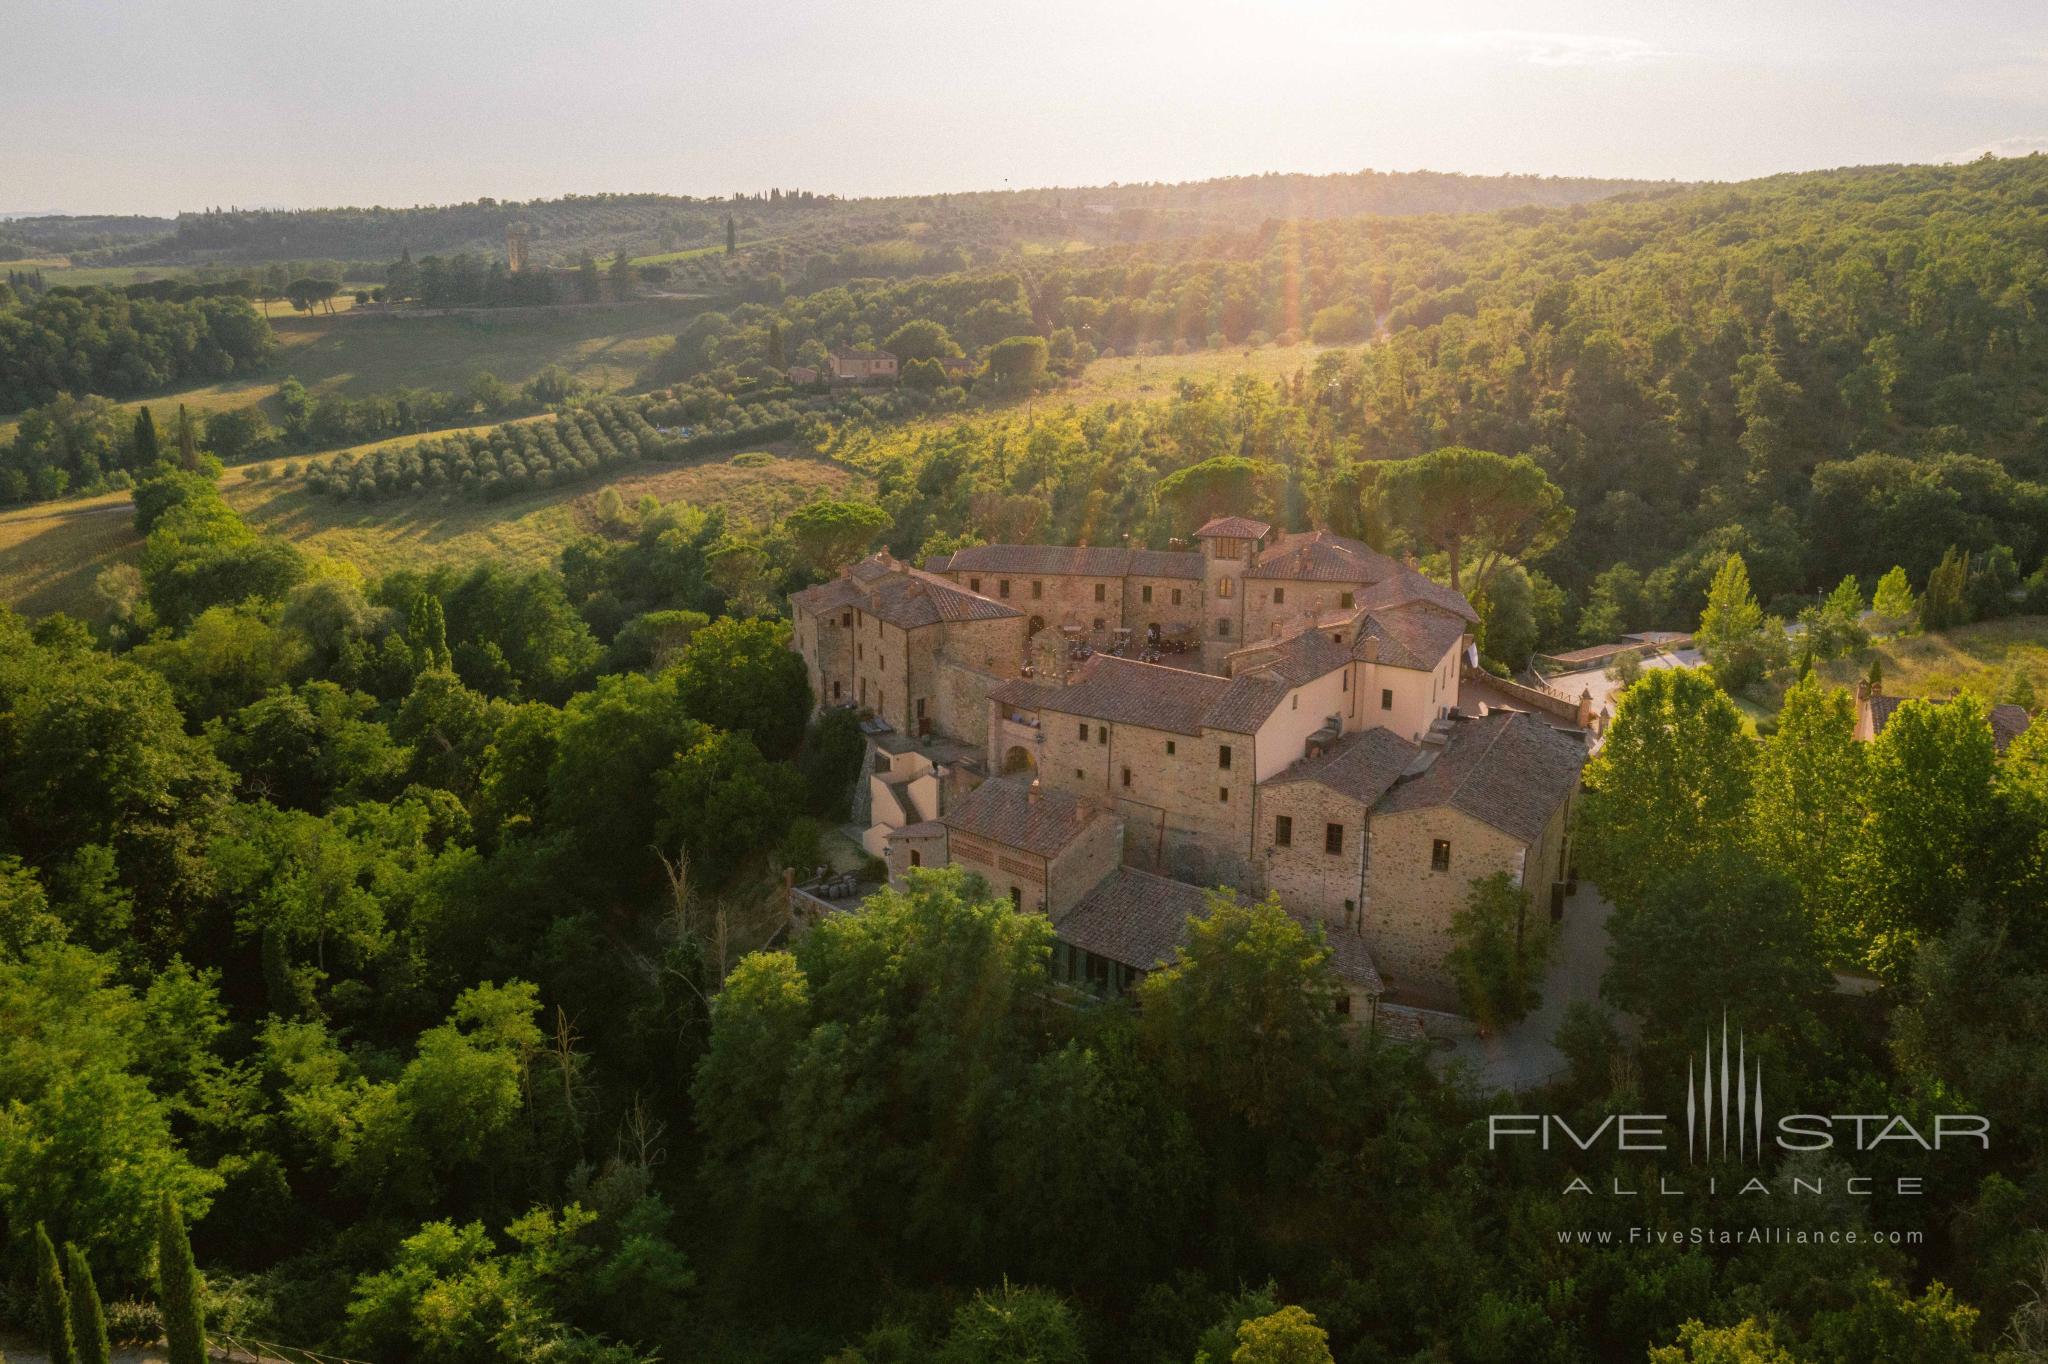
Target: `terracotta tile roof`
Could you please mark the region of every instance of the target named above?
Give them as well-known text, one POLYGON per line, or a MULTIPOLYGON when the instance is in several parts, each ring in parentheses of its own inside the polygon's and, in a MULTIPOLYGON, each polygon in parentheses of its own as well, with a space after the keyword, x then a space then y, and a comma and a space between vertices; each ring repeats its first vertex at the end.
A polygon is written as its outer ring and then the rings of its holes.
POLYGON ((1198 552, 1133 549, 1127 572, 1129 576, 1186 579, 1200 581, 1204 574, 1202 555, 1198 552))
POLYGON ((1212 705, 1201 720, 1204 728, 1252 735, 1279 706, 1294 686, 1283 678, 1262 673, 1230 679, 1228 690, 1212 705))
POLYGON ((1240 516, 1219 516, 1209 520, 1194 533, 1196 538, 1261 539, 1273 529, 1270 525, 1252 518, 1240 516))
POLYGON ((1177 578, 1199 581, 1203 575, 1202 555, 1192 552, 1082 546, 997 544, 962 548, 947 556, 936 556, 925 565, 930 571, 1088 576, 1102 578, 1137 576, 1177 578))
MULTIPOLYGON (((1374 995, 1384 994, 1385 988, 1368 946, 1360 935, 1324 927, 1324 941, 1331 951, 1329 966, 1337 977, 1348 984, 1357 986, 1374 995)), ((1303 921, 1311 930, 1318 925, 1303 921)))
POLYGON ((1208 914, 1208 892, 1200 887, 1125 866, 1104 879, 1054 925, 1057 937, 1091 953, 1144 971, 1171 961, 1186 938, 1187 920, 1208 914))
POLYGON ((1265 786, 1312 781, 1369 807, 1379 800, 1395 783, 1421 752, 1420 747, 1387 729, 1377 728, 1347 734, 1323 753, 1302 759, 1260 784, 1265 786))
POLYGON ((1245 574, 1247 578, 1327 581, 1366 584, 1377 583, 1404 571, 1404 565, 1360 541, 1321 530, 1284 536, 1260 553, 1245 574))
MULTIPOLYGON (((1138 662, 1108 653, 1099 653, 1082 666, 1080 679, 1065 687, 1037 682, 1007 682, 988 693, 1003 705, 1029 711, 1052 711, 1057 715, 1073 715, 1176 733, 1201 733, 1205 727, 1249 734, 1254 728, 1232 727, 1241 720, 1243 689, 1235 699, 1231 694, 1238 682, 1205 673, 1138 662), (1228 723, 1217 723, 1209 714, 1226 705, 1228 723)), ((1284 693, 1285 689, 1268 682, 1252 685, 1284 693)))
POLYGON ((998 619, 1021 616, 1021 611, 967 589, 941 576, 903 565, 879 553, 851 567, 845 576, 803 590, 792 597, 794 604, 808 611, 822 612, 855 607, 901 628, 911 629, 942 622, 998 619))
POLYGON ((1111 816, 1067 792, 1043 787, 1033 798, 1030 783, 1011 778, 992 778, 974 789, 938 818, 949 830, 1041 856, 1052 857, 1067 849, 1094 821, 1111 816))
POLYGON ((1424 772, 1396 782, 1375 808, 1378 814, 1394 814, 1431 807, 1449 806, 1527 843, 1540 837, 1551 817, 1575 787, 1588 754, 1583 741, 1523 712, 1494 712, 1487 716, 1453 721, 1446 744, 1424 772))
POLYGON ((946 832, 946 825, 940 820, 925 820, 895 828, 887 832, 886 838, 890 840, 902 839, 933 838, 943 836, 946 832))
POLYGON ((1413 605, 1361 612, 1352 642, 1351 657, 1365 658, 1368 641, 1377 641, 1376 662, 1424 672, 1434 668, 1467 631, 1467 621, 1431 606, 1413 605))
POLYGON ((1346 665, 1352 656, 1350 650, 1316 628, 1307 628, 1280 639, 1253 644, 1232 652, 1227 658, 1234 675, 1250 675, 1257 670, 1279 677, 1291 686, 1300 686, 1346 665))
POLYGON ((1081 575, 1097 577, 1121 577, 1125 571, 1131 552, 1124 548, 1038 544, 991 544, 961 548, 950 556, 949 571, 961 571, 1081 575))
MULTIPOLYGON (((1187 939, 1187 923, 1209 913, 1209 890, 1125 866, 1104 879, 1055 925, 1056 936, 1078 948, 1146 972, 1172 962, 1187 939)), ((1377 994, 1385 990, 1366 943, 1356 935, 1325 930, 1324 939, 1331 950, 1330 967, 1339 979, 1377 994)), ((1318 924, 1294 916, 1313 933, 1318 924)))
MULTIPOLYGON (((2000 703, 1989 708, 1988 717, 1997 752, 2004 753, 2012 741, 2029 728, 2031 721, 2029 714, 2023 707, 2010 703, 2000 703)), ((1873 738, 1884 730, 1892 715, 1905 698, 1880 694, 1870 698, 1873 738)), ((1946 704, 1950 698, 1925 698, 1932 704, 1946 704)))
POLYGON ((1366 609, 1383 609, 1415 603, 1429 603, 1471 622, 1477 622, 1477 612, 1462 594, 1403 565, 1395 576, 1366 587, 1357 595, 1357 606, 1366 609))
POLYGON ((895 360, 896 356, 892 353, 878 349, 850 348, 838 348, 829 352, 832 357, 841 361, 858 361, 895 360))

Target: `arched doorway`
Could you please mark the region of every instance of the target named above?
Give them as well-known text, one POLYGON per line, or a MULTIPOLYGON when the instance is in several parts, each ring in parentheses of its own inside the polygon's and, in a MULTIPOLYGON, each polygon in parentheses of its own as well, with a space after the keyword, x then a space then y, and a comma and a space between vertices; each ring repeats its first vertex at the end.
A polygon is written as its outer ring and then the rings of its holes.
POLYGON ((1005 756, 1002 770, 1005 775, 1034 771, 1035 767, 1035 759, 1026 747, 1019 745, 1010 748, 1005 756))
POLYGON ((1027 638, 1034 637, 1045 628, 1045 622, 1042 616, 1034 615, 1029 618, 1027 630, 1027 638))

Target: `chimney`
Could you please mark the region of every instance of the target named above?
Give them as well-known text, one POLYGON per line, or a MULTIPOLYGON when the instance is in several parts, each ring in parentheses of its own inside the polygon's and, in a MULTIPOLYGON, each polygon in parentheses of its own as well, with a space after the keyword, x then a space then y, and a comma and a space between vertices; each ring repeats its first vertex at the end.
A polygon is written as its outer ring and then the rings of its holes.
POLYGON ((1361 661, 1371 664, 1376 663, 1379 650, 1379 640, 1377 636, 1366 636, 1360 640, 1358 650, 1361 661))
POLYGON ((1039 780, 1035 778, 1028 785, 1026 793, 1027 804, 1037 805, 1041 798, 1041 788, 1039 780))

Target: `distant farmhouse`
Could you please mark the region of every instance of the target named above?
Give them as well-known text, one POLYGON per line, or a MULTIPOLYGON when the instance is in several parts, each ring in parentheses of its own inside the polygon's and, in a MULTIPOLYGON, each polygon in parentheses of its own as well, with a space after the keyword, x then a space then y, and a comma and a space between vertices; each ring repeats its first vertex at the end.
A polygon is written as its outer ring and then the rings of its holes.
MULTIPOLYGON (((901 377, 898 357, 889 351, 877 349, 839 349, 828 352, 823 370, 810 365, 793 365, 787 369, 786 378, 792 385, 807 386, 826 380, 836 384, 874 384, 892 382, 901 377)), ((974 361, 960 356, 936 356, 936 362, 949 381, 970 378, 978 368, 974 361)))
MULTIPOLYGON (((1882 684, 1866 680, 1858 682, 1855 690, 1856 712, 1854 738, 1869 743, 1882 732, 1904 698, 1884 694, 1882 684)), ((2026 708, 2010 703, 1999 703, 1988 708, 1988 719, 1996 750, 2000 755, 2030 726, 2031 718, 2026 708)), ((1945 704, 1954 698, 1927 698, 1931 704, 1945 704)))
POLYGON ((1219 517, 1200 528, 1193 551, 1028 545, 979 545, 911 567, 880 553, 793 597, 794 640, 821 706, 854 706, 869 718, 868 846, 898 877, 912 867, 967 866, 1024 911, 1047 914, 1060 941, 1054 965, 1065 979, 1119 991, 1170 957, 1213 886, 1257 897, 1273 891, 1296 918, 1325 928, 1354 1014, 1393 1004, 1454 1007, 1449 925, 1474 880, 1504 871, 1524 890, 1526 913, 1560 916, 1571 865, 1571 821, 1590 717, 1558 697, 1527 691, 1546 706, 1460 705, 1476 615, 1466 598, 1361 542, 1321 531, 1283 536, 1251 518, 1219 517))

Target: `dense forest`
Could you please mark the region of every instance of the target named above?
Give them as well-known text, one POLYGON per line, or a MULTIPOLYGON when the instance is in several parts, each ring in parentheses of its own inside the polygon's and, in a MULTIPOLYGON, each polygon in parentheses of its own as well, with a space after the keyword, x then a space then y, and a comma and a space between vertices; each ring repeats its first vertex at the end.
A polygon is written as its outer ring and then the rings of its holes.
POLYGON ((952 872, 927 875, 774 951, 780 869, 815 865, 822 828, 845 820, 863 743, 846 712, 815 719, 779 603, 886 532, 889 516, 793 516, 765 538, 714 510, 644 501, 534 574, 481 566, 363 579, 243 526, 199 469, 152 468, 135 489, 141 561, 103 581, 112 621, 0 619, 0 952, 0 1226, 24 1322, 40 1230, 74 1248, 127 1330, 183 1321, 188 1299, 213 1329, 380 1359, 905 1361, 1475 1360, 1760 1359, 1856 1364, 2039 1358, 2043 1174, 2041 849, 2048 845, 2048 727, 1997 755, 1976 703, 1905 706, 1876 745, 1852 741, 1847 698, 1802 682, 1760 747, 1708 675, 1654 672, 1628 693, 1589 780, 1586 866, 1618 904, 1612 1000, 1643 1019, 1630 1039, 1581 1010, 1561 1035, 1572 1070, 1541 1102, 1587 1131, 1606 1113, 1666 1103, 1684 1057, 1724 1009, 1741 1015, 1773 1078, 1824 1112, 1980 1111, 1997 1123, 1993 1149, 1804 1158, 1779 1174, 1771 1214, 1823 1242, 1631 1249, 1630 1226, 1679 1231, 1726 1214, 1725 1195, 1657 1196, 1639 1160, 1604 1147, 1560 1163, 1485 1143, 1487 1105, 1433 1072, 1415 1049, 1347 1032, 1322 943, 1272 905, 1218 905, 1133 1001, 1089 1003, 1049 979, 1046 928, 952 872), (163 1206, 188 1225, 204 1288, 191 1300, 153 1273, 163 1206), (1874 997, 1832 993, 1827 966, 1880 946, 1887 987, 1874 997), (1926 1177, 1924 1197, 1844 1197, 1849 1172, 1926 1177), (1565 1197, 1569 1177, 1631 1194, 1565 1197), (1808 813, 1830 837, 1783 841, 1808 813), (1830 1192, 1794 1197, 1793 1172, 1830 1192))
POLYGON ((73 255, 80 264, 156 264, 315 258, 370 260, 412 254, 502 251, 508 227, 525 224, 544 258, 565 260, 625 243, 642 252, 669 251, 714 240, 730 211, 785 231, 793 215, 836 219, 884 216, 906 223, 945 209, 992 222, 1045 226, 1070 221, 1085 235, 1116 234, 1127 239, 1253 225, 1261 219, 1487 211, 1523 204, 1559 205, 1581 202, 1640 187, 1642 182, 1520 175, 1486 176, 1369 171, 1323 176, 1273 174, 1184 183, 1075 187, 851 200, 801 189, 711 197, 611 193, 526 201, 486 199, 453 205, 308 209, 210 209, 180 214, 175 219, 56 216, 0 221, 0 256, 73 255))
POLYGON ((207 290, 185 300, 133 295, 121 290, 50 290, 12 307, 12 298, 0 295, 0 411, 16 411, 65 393, 126 397, 151 392, 173 385, 209 382, 264 366, 276 347, 268 324, 246 298, 207 290))
POLYGON ((802 439, 861 475, 872 492, 751 526, 716 508, 599 495, 599 525, 538 571, 479 565, 363 575, 242 523, 216 487, 234 425, 132 422, 103 400, 66 395, 26 416, 16 448, 69 453, 40 467, 132 479, 140 556, 100 575, 101 621, 0 619, 0 1318, 39 1335, 64 1316, 58 1264, 125 1333, 210 1329, 376 1360, 1040 1364, 1644 1360, 1659 1364, 2035 1364, 2048 1356, 2048 882, 2048 723, 1999 750, 1977 701, 1903 703, 1874 743, 1855 740, 1852 700, 1804 675, 1823 636, 1853 655, 1871 598, 1893 629, 2046 606, 2048 157, 1945 168, 1881 168, 1456 218, 1292 220, 973 271, 800 290, 695 318, 633 397, 536 390, 547 419, 327 463, 308 482, 349 499, 485 496, 770 438, 802 439), (1582 870, 1616 906, 1606 998, 1640 1027, 1574 1009, 1558 1038, 1570 1070, 1539 1096, 1478 1097, 1408 1044, 1357 1035, 1335 1013, 1327 946, 1273 905, 1215 903, 1178 958, 1125 1000, 1090 999, 1051 980, 1046 927, 954 873, 923 874, 782 944, 781 873, 814 867, 850 808, 864 740, 845 712, 815 717, 782 603, 877 543, 912 558, 978 539, 1170 545, 1218 504, 1362 536, 1451 576, 1456 512, 1416 491, 1424 468, 1457 469, 1544 513, 1471 578, 1489 661, 1654 624, 1697 630, 1713 666, 1633 681, 1585 778, 1582 870), (1778 1161, 1763 1195, 1731 1195, 1754 1168, 1709 1157, 1665 1194, 1658 1162, 1621 1150, 1489 1149, 1488 1116, 1541 1108, 1586 1133, 1617 1113, 1671 1110, 1702 1036, 1737 1017, 1774 1087, 1817 1113, 1988 1116, 1991 1146, 1843 1145, 1778 1161), (1280 379, 1186 383, 1141 401, 1064 402, 1058 385, 1099 353, 1282 343, 1331 342, 1280 379), (883 343, 918 359, 974 353, 973 385, 828 396, 791 391, 782 369, 830 345, 883 343), (1692 1226, 1796 1226, 1807 1240, 1700 1243, 1692 1226), (1754 734, 1729 692, 1763 679, 1783 706, 1754 734), (1811 613, 1801 660, 1770 616, 1811 613), (188 1229, 200 1287, 171 1274, 188 1229), (1869 972, 1871 993, 1837 991, 1841 967, 1869 972))

